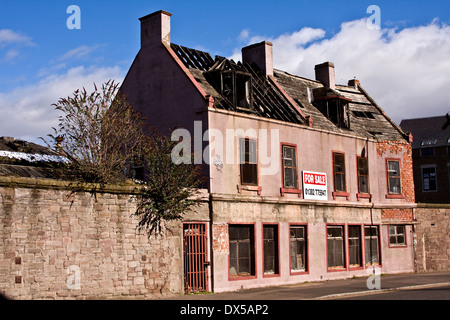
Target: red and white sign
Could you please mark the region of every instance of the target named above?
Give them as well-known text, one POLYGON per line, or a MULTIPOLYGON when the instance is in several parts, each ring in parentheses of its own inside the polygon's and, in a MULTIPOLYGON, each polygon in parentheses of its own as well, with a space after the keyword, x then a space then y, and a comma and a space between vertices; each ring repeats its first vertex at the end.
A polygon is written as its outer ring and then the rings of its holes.
POLYGON ((306 171, 303 171, 302 175, 303 175, 303 199, 320 200, 328 200, 327 191, 327 178, 326 173, 322 173, 306 171))

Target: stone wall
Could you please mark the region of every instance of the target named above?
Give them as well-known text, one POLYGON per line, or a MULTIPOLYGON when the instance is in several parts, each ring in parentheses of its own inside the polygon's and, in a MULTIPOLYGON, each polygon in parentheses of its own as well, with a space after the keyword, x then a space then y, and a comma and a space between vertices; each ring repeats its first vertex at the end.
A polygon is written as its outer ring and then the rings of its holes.
POLYGON ((183 289, 181 224, 172 225, 172 232, 167 232, 163 237, 149 238, 136 230, 138 220, 132 216, 136 205, 131 194, 131 188, 114 188, 108 192, 93 195, 85 191, 72 194, 62 182, 20 178, 16 179, 0 177, 0 293, 12 299, 96 299, 147 298, 162 297, 182 293, 183 289))
POLYGON ((415 228, 416 244, 416 272, 450 271, 450 205, 419 204, 415 211, 415 217, 418 223, 415 228))

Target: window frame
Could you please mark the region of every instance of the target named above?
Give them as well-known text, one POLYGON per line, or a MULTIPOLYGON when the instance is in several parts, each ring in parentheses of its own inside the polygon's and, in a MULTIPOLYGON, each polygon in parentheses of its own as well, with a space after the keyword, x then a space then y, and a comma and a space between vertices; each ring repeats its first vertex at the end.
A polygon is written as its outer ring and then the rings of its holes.
POLYGON ((308 244, 309 246, 308 236, 308 225, 304 223, 289 223, 288 241, 289 245, 289 265, 290 275, 298 275, 309 274, 309 251, 308 244), (304 255, 305 261, 304 266, 305 264, 305 269, 303 270, 293 270, 291 267, 292 263, 291 244, 291 228, 295 228, 296 227, 303 228, 304 230, 304 249, 305 253, 304 255))
POLYGON ((400 225, 396 224, 398 225, 388 225, 387 227, 388 243, 388 247, 391 248, 403 248, 407 247, 407 236, 406 225, 400 225), (396 237, 396 239, 399 235, 403 235, 404 239, 404 243, 391 243, 391 236, 396 237), (398 227, 402 227, 404 232, 403 234, 399 233, 398 233, 397 229, 398 227), (394 227, 396 232, 395 233, 394 235, 391 235, 391 227, 394 227))
POLYGON ((262 264, 263 278, 275 277, 279 277, 280 275, 280 232, 279 224, 277 223, 263 223, 261 228, 262 232, 261 236, 262 242, 262 264), (273 273, 266 272, 265 267, 265 249, 264 228, 266 227, 272 228, 275 230, 274 241, 275 254, 274 256, 275 260, 274 263, 275 269, 273 273))
POLYGON ((350 270, 354 270, 363 269, 364 267, 364 252, 363 243, 364 245, 363 238, 363 225, 359 224, 348 224, 347 227, 347 237, 348 257, 348 265, 350 270), (351 240, 350 233, 350 228, 354 227, 359 229, 359 255, 360 261, 359 265, 355 264, 351 264, 350 247, 350 238, 351 240))
POLYGON ((346 228, 345 224, 326 224, 326 257, 327 272, 333 272, 346 271, 347 269, 347 256, 346 235, 346 228), (340 227, 342 231, 342 255, 343 265, 341 266, 330 266, 329 251, 329 242, 330 238, 328 235, 328 228, 330 227, 340 227))
POLYGON ((256 236, 256 232, 255 223, 228 223, 228 240, 229 244, 228 263, 228 281, 238 280, 242 280, 253 279, 257 277, 257 263, 256 259, 257 255, 256 236), (250 248, 250 262, 251 264, 250 269, 250 273, 247 275, 237 273, 236 275, 231 275, 230 271, 231 267, 231 250, 230 229, 233 227, 245 227, 245 226, 249 227, 250 232, 249 236, 250 248))
POLYGON ((361 198, 368 198, 370 203, 372 200, 372 195, 370 192, 370 177, 369 162, 368 157, 364 156, 357 155, 356 158, 356 168, 358 189, 357 198, 358 202, 361 198), (360 170, 359 164, 361 159, 365 160, 367 167, 367 175, 360 175, 360 170), (360 184, 361 184, 360 176, 368 177, 367 178, 367 192, 361 192, 360 184))
POLYGON ((244 137, 240 137, 239 140, 239 155, 240 177, 240 184, 244 186, 258 186, 259 180, 259 168, 258 145, 258 141, 256 138, 244 137), (255 183, 251 183, 244 181, 244 175, 245 165, 247 165, 249 164, 256 165, 255 171, 256 181, 255 183), (244 140, 244 145, 247 140, 249 143, 249 149, 248 151, 249 155, 249 159, 248 164, 245 159, 245 153, 243 156, 242 152, 246 150, 242 150, 242 143, 244 140), (256 160, 255 163, 251 163, 250 156, 251 158, 250 149, 250 142, 254 142, 255 144, 255 152, 256 152, 255 156, 256 160), (242 163, 243 158, 244 159, 244 163, 242 163))
POLYGON ((283 196, 287 193, 296 194, 300 197, 301 197, 302 191, 300 187, 299 179, 298 160, 297 145, 295 144, 285 143, 281 143, 281 186, 280 190, 281 196, 283 196), (286 168, 284 164, 285 157, 284 156, 284 151, 285 147, 294 149, 295 159, 295 167, 288 167, 295 170, 296 179, 295 180, 295 184, 296 184, 294 188, 288 187, 286 187, 285 182, 285 168, 286 168))
POLYGON ((332 191, 333 200, 336 200, 337 197, 345 197, 347 201, 348 200, 350 195, 348 191, 347 184, 347 171, 345 157, 345 153, 340 151, 332 151, 332 159, 333 181, 333 193, 332 191), (336 162, 335 155, 339 155, 343 157, 344 163, 343 162, 344 173, 337 173, 343 175, 343 179, 345 187, 345 190, 336 190, 336 180, 337 182, 336 175, 336 162))
MULTIPOLYGON (((381 242, 380 231, 380 227, 379 225, 369 224, 371 225, 365 224, 363 229, 364 245, 364 264, 366 268, 374 266, 381 266, 382 262, 381 257, 382 259, 381 250, 381 242), (377 238, 378 262, 376 263, 370 263, 367 261, 367 257, 366 242, 367 241, 366 228, 376 228, 377 232, 377 238)), ((370 235, 369 237, 374 237, 370 235)))
POLYGON ((420 170, 421 168, 421 176, 422 188, 422 192, 437 192, 438 190, 437 171, 436 164, 428 164, 426 165, 421 165, 420 170), (425 189, 425 184, 424 169, 434 169, 434 177, 435 189, 425 189))
POLYGON ((386 179, 387 191, 386 198, 391 199, 401 199, 405 198, 405 197, 402 192, 403 192, 402 183, 402 172, 401 159, 397 158, 386 158, 386 179), (389 163, 391 162, 398 162, 399 172, 398 178, 400 187, 400 191, 399 193, 395 193, 391 192, 390 180, 389 169, 389 163))

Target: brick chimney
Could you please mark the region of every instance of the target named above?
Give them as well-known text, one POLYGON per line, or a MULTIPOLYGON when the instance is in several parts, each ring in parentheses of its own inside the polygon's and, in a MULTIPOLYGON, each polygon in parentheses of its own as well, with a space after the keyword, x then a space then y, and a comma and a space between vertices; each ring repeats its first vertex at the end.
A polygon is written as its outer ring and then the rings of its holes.
POLYGON ((242 51, 242 58, 244 63, 248 63, 250 66, 253 62, 261 69, 265 76, 273 76, 273 45, 271 42, 263 41, 263 42, 251 45, 243 48, 242 51))
POLYGON ((141 49, 150 46, 162 43, 166 45, 170 45, 170 30, 171 32, 170 18, 172 14, 162 10, 160 10, 139 19, 141 22, 141 49))
POLYGON ((326 62, 315 66, 315 70, 316 80, 321 82, 325 87, 328 87, 334 90, 335 88, 335 73, 334 64, 330 62, 326 62))

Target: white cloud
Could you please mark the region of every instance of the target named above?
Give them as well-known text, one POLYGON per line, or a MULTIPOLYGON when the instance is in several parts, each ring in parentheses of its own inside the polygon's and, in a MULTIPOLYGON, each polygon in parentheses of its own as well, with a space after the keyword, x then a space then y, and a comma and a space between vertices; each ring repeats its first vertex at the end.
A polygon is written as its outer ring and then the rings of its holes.
POLYGON ((27 36, 21 34, 9 29, 1 29, 0 32, 0 47, 3 47, 10 44, 20 44, 28 46, 34 45, 31 39, 27 36))
POLYGON ((4 93, 0 93, 0 136, 12 136, 39 143, 43 143, 37 137, 46 137, 47 134, 52 133, 52 127, 57 126, 57 119, 60 114, 55 110, 52 104, 57 102, 59 98, 70 96, 77 89, 84 87, 88 90, 92 90, 93 83, 100 84, 112 78, 118 82, 122 81, 125 73, 119 67, 99 68, 86 68, 81 66, 73 68, 62 74, 54 74, 48 76, 36 84, 18 88, 11 92, 4 93))
MULTIPOLYGON (((304 28, 293 33, 267 39, 255 36, 250 39, 249 44, 265 40, 274 42, 274 67, 308 78, 315 79, 314 66, 325 61, 334 62, 336 70, 336 83, 343 84, 355 77, 360 80, 361 84, 394 121, 399 123, 401 119, 442 115, 449 111, 450 91, 448 87, 450 83, 450 26, 440 23, 436 18, 428 25, 397 30, 396 28, 368 29, 366 19, 362 19, 343 23, 339 32, 330 38, 326 38, 326 32, 320 29, 304 28)), ((240 60, 240 49, 235 51, 233 59, 240 60)))
POLYGON ((100 45, 91 46, 83 45, 66 52, 59 60, 63 61, 65 60, 78 59, 83 58, 87 56, 97 49, 100 45))

